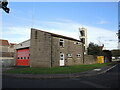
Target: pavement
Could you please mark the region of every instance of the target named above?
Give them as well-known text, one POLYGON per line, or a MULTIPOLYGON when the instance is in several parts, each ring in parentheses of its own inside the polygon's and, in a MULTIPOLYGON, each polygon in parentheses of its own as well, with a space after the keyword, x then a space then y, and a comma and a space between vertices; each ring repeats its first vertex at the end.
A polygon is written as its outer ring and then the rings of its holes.
MULTIPOLYGON (((2 73, 3 76, 6 76, 18 78, 22 78, 37 79, 51 79, 55 78, 53 79, 62 78, 76 78, 90 76, 97 75, 105 73, 116 66, 117 64, 117 62, 113 62, 112 64, 99 68, 98 68, 91 70, 83 72, 78 73, 64 74, 16 74, 2 73)), ((3 71, 13 69, 15 68, 4 68, 2 69, 3 71)))

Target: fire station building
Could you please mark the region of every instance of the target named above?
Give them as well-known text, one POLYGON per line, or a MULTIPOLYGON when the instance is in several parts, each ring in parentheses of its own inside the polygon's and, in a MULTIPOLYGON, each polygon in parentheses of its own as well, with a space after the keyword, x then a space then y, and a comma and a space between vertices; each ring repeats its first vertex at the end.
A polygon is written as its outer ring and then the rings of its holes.
POLYGON ((34 29, 32 27, 31 31, 31 35, 30 39, 21 43, 20 43, 15 46, 16 52, 15 56, 16 60, 16 66, 22 66, 39 67, 54 67, 65 66, 76 65, 83 64, 83 54, 84 52, 83 43, 76 39, 69 37, 56 34, 40 30, 34 29))

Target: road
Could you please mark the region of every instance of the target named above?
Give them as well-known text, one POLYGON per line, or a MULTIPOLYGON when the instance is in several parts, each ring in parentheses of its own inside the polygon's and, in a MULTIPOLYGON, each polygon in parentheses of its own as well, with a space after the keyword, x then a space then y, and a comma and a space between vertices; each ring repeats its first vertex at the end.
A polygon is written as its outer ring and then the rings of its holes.
POLYGON ((120 86, 119 87, 120 83, 120 63, 116 65, 117 66, 107 72, 103 74, 93 76, 85 77, 78 78, 62 79, 26 79, 14 78, 3 76, 2 83, 3 88, 119 88, 120 86))

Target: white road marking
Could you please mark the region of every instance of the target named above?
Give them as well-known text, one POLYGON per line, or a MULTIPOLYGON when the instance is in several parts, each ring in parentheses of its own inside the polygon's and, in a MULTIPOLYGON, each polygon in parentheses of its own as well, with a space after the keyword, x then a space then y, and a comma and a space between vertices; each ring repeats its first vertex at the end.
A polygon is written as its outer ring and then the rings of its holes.
POLYGON ((100 71, 102 69, 95 69, 92 71, 100 71))
POLYGON ((108 71, 117 66, 118 65, 115 65, 111 67, 104 71, 104 73, 108 71))
POLYGON ((94 83, 86 81, 80 81, 84 84, 90 85, 96 88, 110 88, 108 87, 107 87, 94 83))

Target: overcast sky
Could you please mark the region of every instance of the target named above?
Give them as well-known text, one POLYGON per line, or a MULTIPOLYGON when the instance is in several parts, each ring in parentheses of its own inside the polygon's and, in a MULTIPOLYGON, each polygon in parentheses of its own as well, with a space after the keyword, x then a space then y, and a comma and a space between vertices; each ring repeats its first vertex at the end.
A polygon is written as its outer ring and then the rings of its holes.
POLYGON ((116 49, 117 47, 117 36, 116 34, 118 30, 118 2, 9 2, 8 8, 9 6, 10 10, 10 14, 8 14, 1 10, 0 11, 2 14, 2 37, 0 38, 9 40, 9 42, 15 43, 19 43, 26 40, 30 38, 30 28, 35 28, 46 31, 62 35, 72 37, 76 39, 79 39, 79 29, 80 27, 84 27, 87 28, 88 32, 88 43, 91 42, 93 42, 100 45, 103 44, 105 45, 106 49, 116 49))

